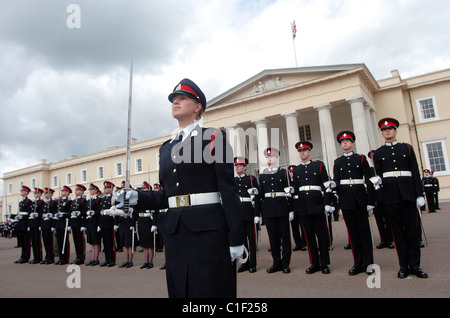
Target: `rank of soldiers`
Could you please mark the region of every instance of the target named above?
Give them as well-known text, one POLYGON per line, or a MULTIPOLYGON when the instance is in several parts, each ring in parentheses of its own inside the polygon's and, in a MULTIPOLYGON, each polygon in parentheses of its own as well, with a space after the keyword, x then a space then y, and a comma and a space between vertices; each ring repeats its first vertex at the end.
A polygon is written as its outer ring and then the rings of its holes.
MULTIPOLYGON (((421 223, 421 210, 426 205, 431 213, 439 209, 437 197, 440 184, 429 169, 425 170, 421 180, 415 153, 411 145, 397 141, 396 135, 399 122, 393 118, 384 118, 377 123, 385 140, 385 145, 364 155, 353 151, 356 135, 348 129, 337 134, 336 139, 343 152, 330 171, 324 162, 312 159, 313 144, 309 141, 299 141, 295 146, 301 161, 300 165, 290 165, 287 170, 279 166, 280 151, 272 146, 263 151, 268 165, 257 177, 246 173, 248 159, 244 157, 234 157, 236 189, 242 204, 242 228, 244 233, 247 261, 239 266, 238 272, 248 271, 252 273, 257 271, 258 236, 261 225, 266 225, 273 263, 266 269, 267 273, 282 272, 288 274, 292 251, 308 250, 310 265, 306 270, 307 275, 319 272, 328 275, 331 271, 330 251, 333 247, 332 220, 339 217, 338 210, 342 213, 348 233, 348 248, 352 250, 353 260, 347 274, 352 276, 362 272, 373 273, 371 265, 375 262, 373 252, 373 237, 370 214, 374 214, 381 241, 375 248, 396 247, 400 269, 398 273, 400 279, 412 274, 424 279, 429 276, 420 267, 420 249, 425 232, 421 223), (291 247, 291 229, 293 234, 295 246, 291 247)), ((70 259, 70 241, 74 244, 75 255, 71 263, 108 267, 114 266, 116 262, 116 250, 124 250, 124 262, 119 267, 133 267, 133 251, 138 243, 144 249, 145 261, 141 268, 152 268, 155 250, 162 250, 163 238, 157 231, 165 211, 148 210, 125 213, 115 207, 113 191, 116 185, 105 180, 103 194, 94 183, 89 186, 89 200, 85 194, 86 188, 80 184, 76 185, 74 199, 69 199, 73 189, 67 186, 62 187, 58 200, 52 199, 55 190, 34 188, 34 201, 27 198, 32 189, 22 186, 18 213, 12 221, 1 224, 2 235, 10 237, 13 229, 22 252, 16 263, 68 264, 70 259), (92 249, 91 261, 86 262, 86 238, 92 249), (104 260, 100 261, 101 244, 103 244, 104 260)), ((145 181, 138 190, 151 191, 152 187, 145 181)), ((159 190, 160 186, 156 183, 153 190, 159 190)))

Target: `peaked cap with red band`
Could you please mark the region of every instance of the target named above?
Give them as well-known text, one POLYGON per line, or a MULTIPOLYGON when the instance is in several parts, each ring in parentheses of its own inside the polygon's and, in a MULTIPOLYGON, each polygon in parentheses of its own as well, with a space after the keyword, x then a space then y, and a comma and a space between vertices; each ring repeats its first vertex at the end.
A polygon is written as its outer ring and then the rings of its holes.
POLYGON ((41 195, 44 191, 44 190, 39 188, 35 188, 34 191, 36 193, 40 193, 41 195))
POLYGON ((373 157, 375 150, 370 150, 368 153, 368 157, 371 158, 373 157))
POLYGON ((86 187, 80 184, 77 184, 76 186, 76 190, 79 190, 86 191, 86 187))
POLYGON ((337 136, 337 142, 339 143, 344 140, 351 140, 349 141, 353 142, 357 139, 356 138, 353 132, 349 131, 341 131, 337 136))
POLYGON ((72 189, 69 187, 65 185, 64 185, 62 189, 62 191, 68 191, 70 195, 71 192, 72 194, 72 189))
POLYGON ((115 186, 112 182, 108 181, 104 181, 103 185, 104 185, 105 188, 113 188, 115 186))
POLYGON ((288 171, 293 171, 294 170, 296 166, 294 165, 289 165, 288 167, 288 171))
POLYGON ((311 150, 313 148, 313 144, 311 142, 307 141, 300 141, 296 143, 295 148, 298 150, 296 151, 307 150, 311 150))
POLYGON ((31 192, 31 189, 28 187, 23 185, 21 189, 21 191, 24 191, 31 192))
POLYGON ((52 193, 52 195, 55 191, 53 189, 49 188, 46 187, 45 189, 45 193, 52 193))
POLYGON ((248 159, 244 157, 235 157, 234 159, 234 163, 235 167, 237 165, 245 165, 245 167, 248 163, 248 159))
POLYGON ((265 148, 264 155, 265 157, 274 156, 279 156, 280 152, 277 148, 270 147, 266 149, 265 148))
POLYGON ((382 118, 378 123, 378 125, 381 130, 389 128, 392 128, 397 129, 399 125, 399 121, 393 118, 382 118))
POLYGON ((180 94, 185 95, 191 98, 192 98, 201 104, 204 111, 206 108, 206 98, 204 94, 201 90, 194 82, 189 79, 185 78, 186 79, 181 80, 174 89, 172 93, 168 96, 169 101, 172 102, 174 97, 175 96, 180 94))
POLYGON ((89 190, 93 190, 93 189, 97 191, 101 191, 100 190, 95 184, 91 183, 89 189, 89 190))

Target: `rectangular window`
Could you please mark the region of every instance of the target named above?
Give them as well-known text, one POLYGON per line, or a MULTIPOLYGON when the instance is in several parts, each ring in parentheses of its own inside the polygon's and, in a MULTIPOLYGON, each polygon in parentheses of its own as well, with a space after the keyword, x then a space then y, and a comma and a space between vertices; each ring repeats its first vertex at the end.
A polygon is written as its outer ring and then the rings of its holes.
POLYGON ((72 174, 70 173, 66 173, 66 183, 67 185, 71 185, 72 183, 72 174))
POLYGON ((120 162, 118 163, 116 163, 115 166, 115 173, 116 177, 121 176, 122 176, 122 163, 120 162))
POLYGON ((135 173, 139 173, 143 172, 143 160, 142 158, 138 158, 136 159, 135 160, 135 173))
POLYGON ((418 110, 420 122, 424 122, 432 120, 436 120, 439 119, 437 109, 436 102, 436 98, 434 97, 427 97, 425 98, 418 99, 417 98, 416 103, 418 110))
POLYGON ((423 142, 425 156, 427 163, 426 167, 433 171, 437 175, 443 175, 448 173, 448 165, 449 167, 447 153, 445 145, 445 138, 430 140, 423 142))
POLYGON ((98 168, 97 166, 97 179, 100 180, 104 179, 104 168, 103 166, 99 166, 98 168))
POLYGON ((7 194, 12 194, 12 185, 13 184, 9 183, 7 189, 7 194))
POLYGON ((58 187, 58 178, 57 176, 53 176, 52 179, 52 187, 54 188, 58 187))
POLYGON ((87 181, 87 170, 85 169, 83 170, 81 170, 81 183, 86 183, 87 181))
POLYGON ((300 140, 310 140, 312 139, 311 134, 311 129, 309 123, 308 125, 300 126, 299 127, 299 132, 300 140))
POLYGON ((36 186, 36 179, 34 178, 32 178, 30 182, 30 188, 33 192, 34 190, 34 189, 36 186))

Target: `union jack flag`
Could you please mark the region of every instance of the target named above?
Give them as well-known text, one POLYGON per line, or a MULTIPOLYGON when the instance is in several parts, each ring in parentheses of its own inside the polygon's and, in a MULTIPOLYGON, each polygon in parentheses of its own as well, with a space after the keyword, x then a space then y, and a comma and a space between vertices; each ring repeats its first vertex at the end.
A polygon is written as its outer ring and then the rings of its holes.
POLYGON ((295 19, 291 24, 293 39, 297 38, 296 37, 297 30, 296 25, 295 19))

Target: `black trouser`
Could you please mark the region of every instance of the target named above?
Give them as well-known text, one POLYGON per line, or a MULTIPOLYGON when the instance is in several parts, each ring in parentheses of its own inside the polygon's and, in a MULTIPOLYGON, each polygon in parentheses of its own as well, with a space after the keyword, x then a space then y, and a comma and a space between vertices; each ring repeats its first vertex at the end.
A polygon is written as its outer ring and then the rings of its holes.
POLYGON ((257 262, 256 259, 256 242, 257 238, 256 233, 256 226, 253 221, 254 220, 244 220, 243 223, 244 233, 245 237, 245 241, 244 245, 248 250, 249 254, 248 258, 249 257, 247 265, 251 267, 256 267, 257 262))
POLYGON ((115 231, 111 228, 101 228, 102 239, 103 241, 103 245, 105 256, 105 261, 108 263, 115 263, 116 260, 115 255, 115 249, 114 245, 115 235, 115 231))
POLYGON ((299 216, 295 213, 293 220, 291 221, 292 235, 294 240, 295 246, 299 248, 305 246, 306 246, 306 242, 305 235, 302 233, 301 228, 299 216))
POLYGON ((69 233, 65 234, 65 228, 61 229, 56 229, 56 236, 58 247, 59 260, 64 261, 68 261, 70 257, 70 248, 69 237, 69 233), (64 236, 66 236, 66 242, 64 247, 64 251, 62 250, 63 248, 64 240, 64 236))
POLYGON ((42 238, 45 251, 46 255, 45 254, 45 259, 50 261, 54 261, 54 252, 53 235, 53 231, 52 233, 51 229, 43 229, 42 232, 42 238))
POLYGON ((330 264, 330 260, 329 255, 327 234, 326 223, 326 217, 325 213, 320 213, 318 214, 304 215, 300 215, 300 219, 306 238, 310 258, 310 262, 312 266, 320 266, 323 268, 330 264))
POLYGON ((415 203, 406 201, 389 204, 385 204, 387 215, 389 219, 398 256, 400 268, 408 268, 408 264, 412 268, 420 267, 420 261, 419 230, 419 215, 415 203))
POLYGON ((369 265, 373 264, 373 248, 371 236, 371 231, 366 207, 363 207, 356 210, 352 210, 342 209, 344 218, 347 228, 354 259, 354 265, 359 266, 363 266, 364 270, 369 265))
POLYGON ((380 237, 381 242, 389 243, 393 242, 392 233, 386 214, 385 210, 382 204, 378 202, 373 211, 380 237))
POLYGON ((425 192, 425 194, 428 206, 428 211, 431 212, 435 212, 435 196, 433 192, 425 192))
POLYGON ((16 231, 18 246, 21 247, 21 259, 28 261, 30 256, 30 241, 29 234, 27 230, 16 230, 16 231))
POLYGON ((41 236, 41 232, 38 227, 34 226, 30 227, 30 238, 33 252, 34 260, 39 261, 43 260, 42 259, 42 247, 41 236))
POLYGON ((72 225, 72 232, 74 244, 75 245, 76 259, 83 261, 85 260, 85 241, 84 232, 80 232, 80 227, 73 227, 72 225))
POLYGON ((289 216, 283 216, 281 217, 266 217, 265 222, 269 238, 271 253, 273 260, 273 266, 277 267, 280 266, 285 267, 289 266, 292 251, 291 248, 290 233, 289 216))

